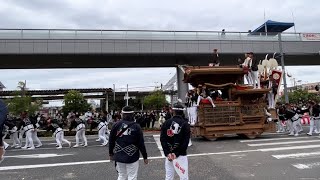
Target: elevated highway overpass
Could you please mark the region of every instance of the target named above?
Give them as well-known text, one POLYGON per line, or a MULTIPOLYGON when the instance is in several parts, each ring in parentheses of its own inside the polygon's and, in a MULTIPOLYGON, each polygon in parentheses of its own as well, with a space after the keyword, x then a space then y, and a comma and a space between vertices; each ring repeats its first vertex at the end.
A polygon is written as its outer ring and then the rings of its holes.
MULTIPOLYGON (((247 32, 228 32, 206 31, 159 31, 137 30, 98 30, 54 29, 0 29, 0 57, 1 61, 0 66, 1 69, 67 68, 115 68, 138 67, 175 67, 182 64, 195 65, 207 65, 211 57, 212 49, 219 49, 221 65, 232 65, 237 64, 238 57, 242 57, 245 52, 254 52, 257 59, 264 59, 265 55, 280 51, 280 47, 282 47, 286 66, 296 65, 320 65, 320 33, 307 33, 255 34, 253 35, 247 32), (279 37, 281 34, 281 42, 279 37)), ((183 99, 188 87, 182 82, 183 74, 177 67, 178 97, 183 99)), ((278 57, 279 64, 281 64, 278 57)))
MULTIPOLYGON (((223 33, 214 31, 168 31, 122 30, 118 31, 110 30, 79 30, 57 29, 0 29, 0 55, 1 61, 0 68, 5 69, 36 68, 96 68, 139 67, 173 67, 178 64, 201 65, 207 65, 209 59, 214 48, 218 48, 223 65, 229 65, 236 64, 238 57, 243 57, 243 53, 252 51, 256 54, 258 59, 263 59, 266 53, 270 53, 279 52, 279 46, 278 35, 251 35, 246 32, 227 32, 223 33)), ((320 34, 300 33, 282 33, 282 44, 285 55, 285 65, 319 65, 320 38, 313 38, 310 36, 319 37, 320 34)))

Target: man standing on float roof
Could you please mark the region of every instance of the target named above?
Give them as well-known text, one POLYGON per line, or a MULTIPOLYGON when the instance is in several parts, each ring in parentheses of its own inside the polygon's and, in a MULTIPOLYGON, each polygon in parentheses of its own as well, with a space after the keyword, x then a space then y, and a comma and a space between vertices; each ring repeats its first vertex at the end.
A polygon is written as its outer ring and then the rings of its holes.
POLYGON ((166 175, 165 180, 174 180, 175 170, 173 162, 178 162, 180 167, 181 172, 180 179, 184 180, 188 180, 188 167, 187 150, 190 137, 190 127, 188 123, 188 120, 184 118, 184 111, 185 109, 181 103, 174 104, 173 110, 174 116, 168 120, 162 125, 160 139, 163 150, 166 157, 165 164, 166 175))
POLYGON ((251 70, 252 81, 254 89, 261 89, 260 82, 260 80, 258 70, 259 61, 254 57, 254 53, 253 52, 249 52, 248 54, 251 59, 252 62, 250 70, 251 70))
POLYGON ((139 124, 134 121, 134 111, 133 107, 125 106, 122 110, 122 119, 115 124, 113 126, 110 133, 109 142, 109 150, 110 160, 114 160, 116 163, 118 174, 118 180, 137 180, 139 165, 139 157, 141 152, 145 164, 148 164, 147 154, 144 141, 143 133, 141 128, 139 124))
MULTIPOLYGON (((213 60, 212 66, 220 66, 220 62, 219 58, 218 49, 213 49, 213 56, 212 60, 213 60)), ((210 64, 209 66, 211 66, 210 64)))

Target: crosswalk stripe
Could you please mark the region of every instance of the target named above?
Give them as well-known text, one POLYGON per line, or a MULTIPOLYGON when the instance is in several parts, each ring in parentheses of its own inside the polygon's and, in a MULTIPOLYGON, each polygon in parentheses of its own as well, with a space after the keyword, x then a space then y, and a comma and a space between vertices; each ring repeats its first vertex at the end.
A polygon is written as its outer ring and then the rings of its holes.
POLYGON ((320 145, 306 145, 304 146, 296 146, 284 147, 272 148, 258 149, 258 150, 263 152, 276 151, 290 150, 303 149, 319 148, 320 148, 320 145))
POLYGON ((312 168, 320 166, 320 162, 314 162, 316 163, 302 164, 293 164, 293 166, 297 168, 302 170, 303 169, 312 169, 312 168))
POLYGON ((320 142, 320 140, 303 140, 301 141, 294 141, 282 142, 268 143, 252 144, 246 144, 249 146, 253 147, 262 146, 266 146, 279 145, 292 144, 307 143, 320 142))
MULTIPOLYGON (((246 140, 242 140, 239 142, 244 143, 249 142, 247 143, 253 142, 257 142, 262 141, 260 142, 269 141, 279 141, 284 140, 299 139, 309 139, 314 137, 289 137, 287 138, 274 138, 262 139, 246 140)), ((315 137, 318 138, 320 137, 315 137)))
POLYGON ((316 156, 320 155, 320 152, 313 152, 309 153, 301 153, 289 154, 275 155, 271 155, 277 159, 281 159, 292 158, 290 159, 298 158, 309 157, 316 156))
POLYGON ((164 152, 162 148, 162 146, 160 140, 160 135, 155 135, 153 136, 158 148, 160 152, 162 157, 165 157, 164 152))

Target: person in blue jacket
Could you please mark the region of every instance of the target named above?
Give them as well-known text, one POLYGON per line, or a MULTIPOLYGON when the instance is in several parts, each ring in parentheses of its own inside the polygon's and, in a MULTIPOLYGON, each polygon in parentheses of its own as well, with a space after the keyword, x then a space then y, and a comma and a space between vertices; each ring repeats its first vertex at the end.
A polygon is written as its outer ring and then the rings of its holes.
POLYGON ((185 175, 184 178, 179 179, 188 180, 188 167, 187 150, 189 142, 190 136, 190 127, 188 121, 184 116, 184 112, 185 110, 184 106, 180 103, 176 103, 173 108, 174 116, 168 120, 162 125, 161 130, 160 139, 163 150, 166 157, 165 164, 166 175, 165 180, 174 180, 175 170, 173 160, 177 159, 183 167, 183 171, 185 175))
POLYGON ((110 133, 109 142, 109 153, 110 159, 115 161, 118 173, 118 180, 136 180, 138 175, 139 163, 140 151, 142 155, 145 164, 148 164, 147 152, 145 146, 143 134, 142 130, 139 124, 134 121, 134 111, 133 107, 129 106, 125 106, 122 110, 122 119, 115 124, 113 126, 110 133))

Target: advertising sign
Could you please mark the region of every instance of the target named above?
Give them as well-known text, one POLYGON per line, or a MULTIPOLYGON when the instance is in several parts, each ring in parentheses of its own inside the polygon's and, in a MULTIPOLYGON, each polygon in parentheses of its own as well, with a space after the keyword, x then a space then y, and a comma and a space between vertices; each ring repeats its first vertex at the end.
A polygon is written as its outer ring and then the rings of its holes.
POLYGON ((302 40, 307 41, 320 41, 320 34, 314 33, 303 33, 302 36, 302 40))

